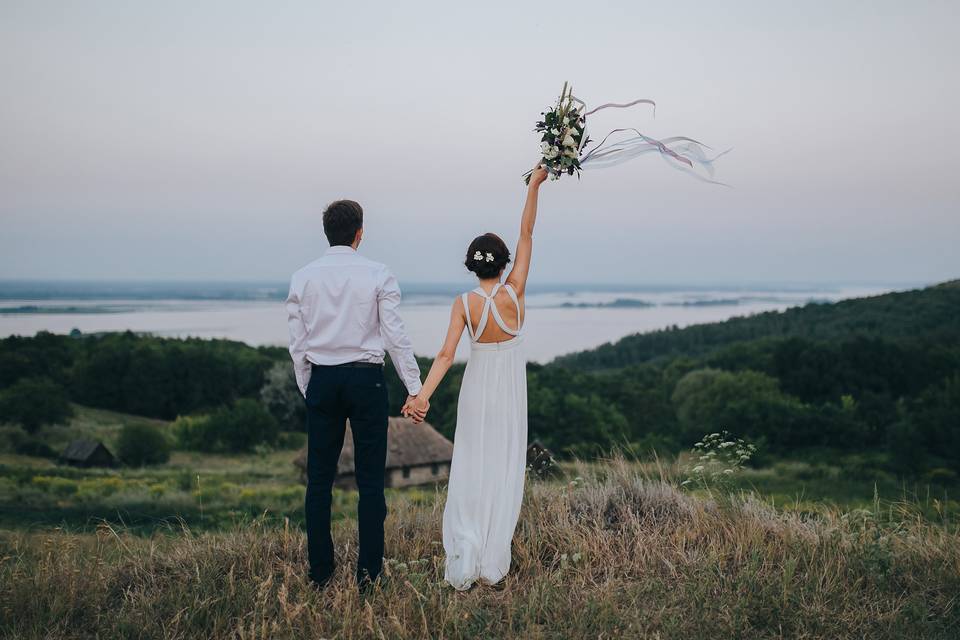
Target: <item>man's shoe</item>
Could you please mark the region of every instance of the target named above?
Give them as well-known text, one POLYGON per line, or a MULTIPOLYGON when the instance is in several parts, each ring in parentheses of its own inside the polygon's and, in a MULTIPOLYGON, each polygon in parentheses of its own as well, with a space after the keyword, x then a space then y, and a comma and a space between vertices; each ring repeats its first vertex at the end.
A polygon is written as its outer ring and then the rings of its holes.
POLYGON ((375 578, 371 579, 368 574, 364 573, 363 575, 357 577, 358 589, 361 596, 369 595, 376 587, 384 588, 386 582, 386 578, 382 573, 375 578))
POLYGON ((320 576, 315 576, 312 574, 308 574, 308 583, 314 588, 319 591, 321 591, 325 589, 331 581, 333 577, 333 572, 320 576))

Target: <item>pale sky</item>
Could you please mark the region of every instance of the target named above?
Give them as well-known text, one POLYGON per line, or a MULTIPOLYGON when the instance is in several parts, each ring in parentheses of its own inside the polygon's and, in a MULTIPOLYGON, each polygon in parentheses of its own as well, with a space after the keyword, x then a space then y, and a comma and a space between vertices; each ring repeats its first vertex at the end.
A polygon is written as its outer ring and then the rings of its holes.
POLYGON ((694 181, 653 156, 543 186, 532 277, 542 282, 694 283, 701 282, 931 282, 960 276, 960 166, 958 1, 574 2, 137 2, 0 1, 0 278, 123 278, 279 281, 326 249, 319 217, 327 201, 343 197, 359 200, 366 210, 364 253, 391 266, 402 281, 461 281, 464 248, 476 234, 492 230, 515 242, 524 189, 520 176, 538 157, 534 122, 568 79, 588 105, 646 97, 659 102, 655 120, 646 108, 605 112, 589 122, 594 137, 616 126, 633 126, 652 136, 686 135, 731 152, 718 164, 718 178, 734 186, 723 188, 694 181))

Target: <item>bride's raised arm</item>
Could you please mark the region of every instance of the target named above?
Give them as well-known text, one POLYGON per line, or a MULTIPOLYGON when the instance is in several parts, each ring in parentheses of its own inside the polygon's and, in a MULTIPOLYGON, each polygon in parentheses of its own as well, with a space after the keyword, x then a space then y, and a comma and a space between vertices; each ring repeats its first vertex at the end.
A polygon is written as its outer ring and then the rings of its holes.
POLYGON ((536 219, 538 204, 539 187, 548 177, 547 171, 538 165, 532 171, 529 183, 525 205, 522 214, 519 239, 517 245, 514 258, 514 265, 506 280, 513 288, 519 296, 523 295, 528 275, 532 250, 533 231, 536 219))

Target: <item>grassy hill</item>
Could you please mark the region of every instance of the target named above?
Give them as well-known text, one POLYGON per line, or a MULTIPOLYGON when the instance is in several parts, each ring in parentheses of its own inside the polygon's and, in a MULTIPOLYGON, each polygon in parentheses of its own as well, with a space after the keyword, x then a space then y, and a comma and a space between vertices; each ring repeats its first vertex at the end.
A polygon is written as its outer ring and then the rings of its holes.
POLYGON ((813 340, 831 340, 856 336, 897 340, 922 338, 929 341, 960 343, 960 279, 924 289, 892 293, 831 303, 812 303, 780 312, 774 311, 736 318, 721 322, 636 334, 594 349, 560 357, 555 362, 560 365, 581 370, 613 369, 642 363, 659 358, 682 356, 699 357, 732 343, 768 338, 798 337, 813 340))
POLYGON ((386 528, 387 582, 369 597, 359 598, 351 578, 355 552, 353 522, 339 522, 335 528, 339 570, 331 587, 319 594, 304 583, 305 541, 300 530, 257 523, 223 532, 138 537, 104 525, 95 537, 60 532, 0 533, 0 628, 4 636, 22 638, 139 637, 160 638, 683 638, 953 638, 960 625, 960 539, 954 527, 916 517, 912 504, 882 505, 847 513, 825 509, 816 518, 778 512, 754 496, 692 496, 657 478, 638 474, 633 466, 615 464, 579 470, 579 479, 569 483, 530 483, 515 538, 512 570, 501 590, 482 586, 461 594, 444 585, 440 529, 442 494, 425 503, 412 494, 394 494, 386 528))

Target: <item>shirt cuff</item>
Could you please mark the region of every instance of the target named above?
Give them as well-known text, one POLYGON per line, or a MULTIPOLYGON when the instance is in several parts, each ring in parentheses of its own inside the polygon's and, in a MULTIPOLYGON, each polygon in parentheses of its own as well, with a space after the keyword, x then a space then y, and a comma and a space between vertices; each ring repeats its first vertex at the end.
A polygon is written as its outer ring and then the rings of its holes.
POLYGON ((295 367, 296 381, 301 394, 306 397, 307 390, 312 371, 312 367, 309 366, 305 367, 295 367))
POLYGON ((422 384, 418 378, 412 384, 408 382, 407 386, 408 394, 412 396, 418 395, 422 389, 422 384))

